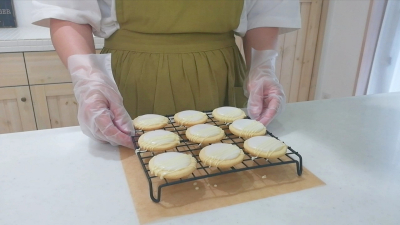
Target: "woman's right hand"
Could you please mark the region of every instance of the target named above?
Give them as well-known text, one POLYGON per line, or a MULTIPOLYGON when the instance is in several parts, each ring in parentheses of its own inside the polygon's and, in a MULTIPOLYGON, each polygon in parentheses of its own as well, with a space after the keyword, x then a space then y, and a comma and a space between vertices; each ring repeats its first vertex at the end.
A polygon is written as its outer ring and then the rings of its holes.
POLYGON ((131 118, 123 106, 122 96, 121 96, 113 78, 111 68, 111 54, 105 55, 87 54, 89 55, 73 55, 68 58, 68 68, 70 72, 74 86, 74 93, 79 105, 78 112, 78 120, 84 134, 95 139, 103 142, 107 142, 113 145, 121 145, 134 149, 131 137, 135 132, 133 126, 131 118))

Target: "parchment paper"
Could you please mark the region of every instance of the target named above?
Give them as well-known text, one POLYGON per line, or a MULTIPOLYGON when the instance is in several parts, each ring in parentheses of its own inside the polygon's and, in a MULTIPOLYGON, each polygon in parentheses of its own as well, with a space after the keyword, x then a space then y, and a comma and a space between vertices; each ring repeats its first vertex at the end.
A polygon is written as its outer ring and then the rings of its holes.
MULTIPOLYGON (((282 165, 222 175, 163 188, 160 203, 155 203, 150 199, 148 182, 142 167, 137 156, 135 155, 134 150, 120 147, 120 153, 121 159, 134 204, 141 224, 152 222, 170 217, 179 216, 218 208, 269 197, 294 192, 326 184, 304 167, 302 176, 297 176, 295 165, 282 165), (198 190, 194 189, 198 186, 198 190)), ((154 186, 156 191, 158 185, 154 186)))

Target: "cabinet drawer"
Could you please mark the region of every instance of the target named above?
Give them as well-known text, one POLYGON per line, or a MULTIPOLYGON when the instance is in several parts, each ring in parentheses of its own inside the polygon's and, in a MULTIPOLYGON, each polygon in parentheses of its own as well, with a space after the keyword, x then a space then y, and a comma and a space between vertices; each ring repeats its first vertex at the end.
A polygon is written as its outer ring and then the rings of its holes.
POLYGON ((25 53, 25 57, 26 65, 29 81, 31 85, 41 84, 62 83, 67 82, 71 82, 70 75, 68 71, 62 63, 55 51, 51 51, 49 52, 35 52, 25 53))
POLYGON ((0 87, 13 86, 27 85, 28 84, 25 67, 24 61, 22 53, 1 53, 0 56, 0 87))

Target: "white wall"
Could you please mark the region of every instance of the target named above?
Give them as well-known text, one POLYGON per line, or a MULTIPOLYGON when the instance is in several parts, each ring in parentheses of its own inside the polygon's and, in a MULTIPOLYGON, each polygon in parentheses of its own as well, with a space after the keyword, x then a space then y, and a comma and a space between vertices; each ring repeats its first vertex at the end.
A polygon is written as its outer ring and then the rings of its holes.
POLYGON ((370 0, 330 0, 323 46, 321 58, 321 64, 319 68, 315 99, 324 99, 346 97, 353 95, 354 86, 356 82, 356 77, 364 34, 366 26, 370 0))

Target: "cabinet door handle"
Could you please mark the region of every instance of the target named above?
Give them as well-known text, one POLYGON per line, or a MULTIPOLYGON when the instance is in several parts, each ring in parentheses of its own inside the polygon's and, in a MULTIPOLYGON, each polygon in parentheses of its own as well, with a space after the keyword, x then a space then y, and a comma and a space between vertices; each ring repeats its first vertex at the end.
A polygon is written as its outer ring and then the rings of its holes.
POLYGON ((22 97, 21 100, 22 102, 26 102, 26 98, 24 97, 22 97))

